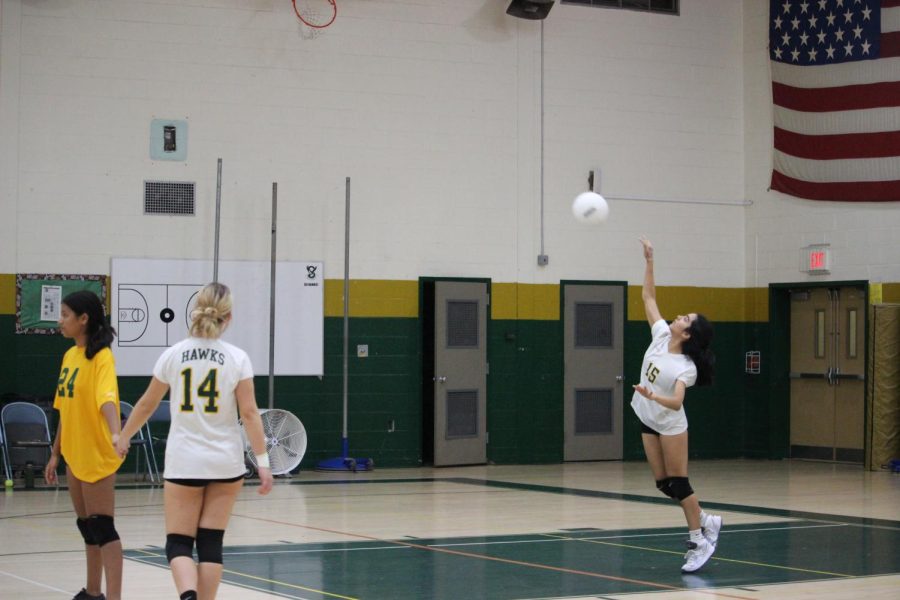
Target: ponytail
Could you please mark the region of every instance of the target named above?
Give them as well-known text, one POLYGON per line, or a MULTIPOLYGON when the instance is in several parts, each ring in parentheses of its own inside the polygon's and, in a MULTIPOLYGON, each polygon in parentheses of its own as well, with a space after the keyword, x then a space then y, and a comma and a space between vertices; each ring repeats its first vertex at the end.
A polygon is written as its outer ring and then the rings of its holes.
POLYGON ((697 318, 693 321, 688 329, 690 336, 683 344, 681 351, 692 360, 697 370, 697 386, 703 386, 712 384, 714 378, 715 356, 710 347, 714 336, 713 327, 704 315, 697 313, 697 318))
POLYGON ((219 283, 210 283, 203 287, 198 295, 195 307, 191 313, 191 319, 190 334, 195 337, 215 339, 221 335, 227 325, 232 309, 232 298, 230 290, 226 285, 219 283))
POLYGON ((116 333, 113 327, 108 323, 102 303, 95 293, 85 290, 72 292, 63 299, 63 303, 77 315, 88 314, 85 354, 87 359, 92 359, 97 353, 111 345, 116 333))

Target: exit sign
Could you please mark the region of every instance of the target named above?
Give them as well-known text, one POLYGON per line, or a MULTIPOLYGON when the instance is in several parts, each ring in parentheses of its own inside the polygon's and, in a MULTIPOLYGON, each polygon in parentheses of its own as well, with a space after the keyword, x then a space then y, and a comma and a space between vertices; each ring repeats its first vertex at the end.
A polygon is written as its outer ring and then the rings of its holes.
POLYGON ((830 273, 831 263, 831 250, 829 244, 819 244, 805 247, 801 249, 800 264, 800 271, 811 274, 826 274, 830 273))

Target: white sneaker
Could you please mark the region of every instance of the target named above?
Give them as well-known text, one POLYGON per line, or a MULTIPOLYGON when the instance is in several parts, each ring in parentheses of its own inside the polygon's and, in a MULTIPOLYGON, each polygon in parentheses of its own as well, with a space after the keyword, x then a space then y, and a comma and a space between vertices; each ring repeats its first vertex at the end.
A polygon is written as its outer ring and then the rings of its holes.
POLYGON ((688 541, 688 550, 685 556, 685 563, 682 567, 682 572, 687 573, 692 573, 700 569, 709 559, 713 554, 715 550, 715 546, 704 539, 697 543, 688 541))
POLYGON ((702 528, 704 536, 708 542, 716 547, 723 520, 721 516, 715 515, 709 515, 706 525, 702 528))

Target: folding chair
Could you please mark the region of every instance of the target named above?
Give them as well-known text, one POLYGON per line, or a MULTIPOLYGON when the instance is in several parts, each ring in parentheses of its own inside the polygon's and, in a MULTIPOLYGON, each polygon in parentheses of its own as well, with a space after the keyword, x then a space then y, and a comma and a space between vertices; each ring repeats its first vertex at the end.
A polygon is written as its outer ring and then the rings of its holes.
POLYGON ((2 460, 4 471, 5 481, 12 480, 13 476, 10 465, 7 450, 5 438, 3 435, 3 430, 0 426, 0 450, 2 450, 2 460))
POLYGON ((32 485, 34 471, 42 471, 49 459, 50 449, 52 445, 48 421, 44 410, 36 404, 25 402, 13 402, 4 406, 0 415, 0 426, 5 444, 6 453, 9 464, 9 474, 13 473, 16 467, 21 467, 26 479, 26 488, 32 485))
MULTIPOLYGON (((150 433, 149 425, 146 422, 130 440, 131 446, 137 448, 137 455, 135 458, 135 481, 137 478, 141 461, 140 458, 142 452, 147 470, 147 475, 152 483, 159 483, 159 475, 156 463, 155 456, 153 456, 152 439, 150 433)), ((131 416, 134 407, 128 402, 120 400, 120 411, 123 423, 131 416)))

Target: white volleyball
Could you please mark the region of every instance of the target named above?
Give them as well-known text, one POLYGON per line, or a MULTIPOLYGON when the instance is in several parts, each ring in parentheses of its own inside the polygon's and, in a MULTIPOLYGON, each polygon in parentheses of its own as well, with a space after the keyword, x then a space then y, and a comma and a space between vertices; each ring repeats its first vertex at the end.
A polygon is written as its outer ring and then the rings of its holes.
POLYGON ((593 224, 605 221, 609 213, 609 207, 606 201, 601 195, 591 191, 580 193, 575 199, 572 208, 574 216, 580 221, 593 224))

